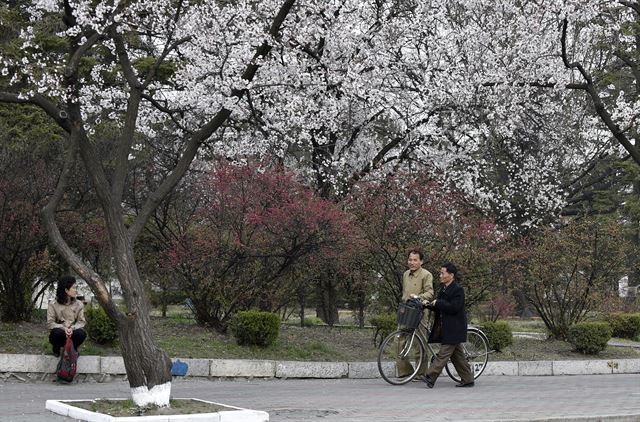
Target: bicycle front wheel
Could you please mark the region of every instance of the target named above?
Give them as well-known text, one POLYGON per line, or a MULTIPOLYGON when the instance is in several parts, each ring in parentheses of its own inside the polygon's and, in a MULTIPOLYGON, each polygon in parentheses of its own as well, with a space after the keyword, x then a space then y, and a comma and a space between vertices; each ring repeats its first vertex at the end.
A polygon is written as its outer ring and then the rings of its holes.
MULTIPOLYGON (((487 338, 483 332, 476 328, 468 328, 467 333, 467 340, 462 346, 466 359, 470 366, 473 373, 474 379, 478 378, 485 369, 488 359, 489 350, 487 338)), ((452 362, 448 361, 445 369, 450 378, 457 382, 461 382, 461 378, 458 374, 452 362)))
POLYGON ((385 338, 380 347, 378 355, 378 369, 383 379, 389 383, 395 385, 401 385, 409 382, 415 377, 423 362, 425 354, 423 342, 415 332, 408 332, 401 330, 397 330, 385 338))

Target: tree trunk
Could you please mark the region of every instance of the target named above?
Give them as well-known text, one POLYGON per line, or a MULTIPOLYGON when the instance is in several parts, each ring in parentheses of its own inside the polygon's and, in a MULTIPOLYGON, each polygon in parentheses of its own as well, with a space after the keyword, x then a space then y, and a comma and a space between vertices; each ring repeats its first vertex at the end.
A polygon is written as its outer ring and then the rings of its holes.
POLYGON ((121 341, 121 349, 133 400, 136 405, 140 407, 151 405, 168 406, 171 388, 171 362, 167 354, 156 346, 152 334, 149 312, 149 303, 135 263, 133 249, 125 236, 118 236, 113 238, 116 269, 122 286, 127 308, 126 317, 118 319, 118 324, 121 341))
POLYGON ((357 306, 358 310, 358 324, 359 328, 364 328, 365 322, 365 313, 366 301, 363 293, 359 293, 361 294, 358 294, 357 306))
POLYGON ((33 307, 30 299, 32 291, 30 287, 31 283, 22 282, 23 272, 23 268, 16 270, 11 269, 0 276, 4 279, 0 283, 0 290, 2 290, 2 297, 0 300, 0 320, 8 322, 29 321, 33 307))
POLYGON ((297 290, 297 294, 298 304, 300 309, 299 313, 300 321, 300 327, 304 327, 305 310, 306 302, 306 292, 304 288, 300 286, 297 290))
POLYGON ((127 319, 119 323, 119 331, 121 342, 121 349, 133 400, 136 405, 142 407, 150 405, 168 406, 171 389, 171 362, 167 354, 156 346, 151 334, 150 320, 139 315, 132 316, 128 314, 127 319))
POLYGON ((536 315, 535 314, 534 310, 532 310, 531 302, 527 299, 526 295, 522 289, 516 289, 514 292, 514 296, 516 300, 517 307, 520 318, 525 319, 529 319, 536 315))
POLYGON ((319 281, 318 288, 319 288, 318 295, 318 302, 316 310, 317 316, 328 325, 332 326, 339 322, 339 317, 337 305, 337 290, 331 277, 327 275, 322 275, 319 281))
POLYGON ((167 291, 168 290, 163 287, 161 291, 161 312, 162 318, 166 318, 167 314, 169 298, 168 295, 167 291))

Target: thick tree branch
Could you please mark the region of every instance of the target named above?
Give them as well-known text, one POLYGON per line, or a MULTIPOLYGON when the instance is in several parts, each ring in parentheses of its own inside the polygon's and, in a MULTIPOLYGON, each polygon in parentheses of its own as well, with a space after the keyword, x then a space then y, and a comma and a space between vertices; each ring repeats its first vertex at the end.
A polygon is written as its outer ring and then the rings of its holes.
POLYGON ((124 122, 123 130, 118 139, 115 161, 115 168, 111 188, 111 195, 114 202, 120 204, 129 167, 129 162, 128 158, 130 153, 139 113, 139 109, 141 98, 141 85, 134 71, 121 36, 114 31, 112 31, 118 59, 122 67, 126 79, 131 89, 130 90, 124 122))
POLYGON ((49 201, 42 210, 42 215, 44 224, 52 243, 56 249, 71 266, 76 273, 78 274, 89 284, 97 299, 112 318, 117 319, 125 317, 117 308, 111 297, 104 282, 99 275, 88 267, 67 244, 59 230, 55 218, 55 212, 63 196, 72 173, 75 164, 78 151, 78 142, 75 135, 69 136, 69 144, 65 156, 63 169, 54 192, 49 201))
MULTIPOLYGON (((533 82, 520 82, 514 85, 522 87, 526 86, 542 88, 554 88, 558 86, 558 84, 554 82, 543 82, 535 81, 533 82)), ((564 86, 564 88, 569 89, 585 89, 587 84, 573 83, 569 83, 564 86)), ((481 84, 481 86, 486 87, 492 87, 496 86, 505 85, 505 82, 486 82, 481 84)))
POLYGON ((382 108, 376 112, 365 120, 359 125, 355 127, 350 136, 348 141, 344 144, 337 155, 342 155, 345 150, 349 149, 353 145, 359 134, 365 127, 379 117, 385 110, 382 108))
MULTIPOLYGON (((451 109, 453 107, 442 106, 444 107, 438 107, 432 110, 424 117, 405 129, 405 131, 399 136, 390 140, 387 144, 380 149, 373 159, 369 162, 359 171, 352 174, 347 184, 351 186, 382 164, 388 163, 391 160, 385 160, 385 156, 394 148, 398 146, 412 131, 424 124, 428 123, 433 116, 442 111, 451 109)), ((407 158, 411 147, 411 143, 396 156, 399 160, 403 160, 407 158)), ((403 114, 394 107, 390 108, 395 111, 400 117, 403 114)))
POLYGON ((71 126, 65 112, 56 107, 50 100, 40 94, 36 94, 32 97, 28 98, 22 98, 16 94, 8 92, 0 92, 0 103, 32 104, 37 106, 47 113, 60 127, 68 133, 71 133, 71 126))
POLYGON ((567 69, 574 69, 578 71, 586 82, 586 86, 582 89, 586 91, 592 100, 596 111, 600 118, 610 131, 614 137, 627 151, 636 163, 640 165, 640 151, 631 142, 627 136, 613 120, 612 116, 607 110, 602 100, 598 94, 594 85, 592 75, 578 62, 569 62, 567 51, 567 32, 568 22, 566 18, 563 21, 561 40, 562 56, 563 63, 567 69))
POLYGON ((70 77, 76 74, 81 60, 90 49, 98 42, 102 35, 98 33, 94 33, 88 38, 86 42, 79 46, 73 53, 70 59, 65 68, 65 72, 64 73, 66 77, 70 77))
MULTIPOLYGON (((199 130, 189 137, 185 151, 175 167, 159 187, 150 195, 136 219, 129 229, 129 236, 132 242, 139 236, 148 220, 156 208, 179 182, 187 171, 196 155, 201 144, 207 140, 228 118, 231 114, 231 110, 222 107, 212 119, 199 130)), ((251 81, 259 68, 258 59, 265 57, 273 47, 265 40, 255 53, 252 61, 248 64, 243 73, 242 78, 247 81, 251 81)), ((279 31, 285 19, 293 7, 295 0, 286 0, 281 7, 269 30, 269 35, 275 39, 279 39, 279 31)), ((245 94, 245 89, 233 89, 231 94, 239 100, 245 94)))
POLYGON ((640 83, 640 70, 637 63, 627 54, 624 52, 619 50, 613 53, 629 67, 631 68, 633 74, 636 81, 636 84, 640 83))
POLYGON ((118 34, 115 30, 112 30, 112 37, 114 41, 116 48, 116 53, 118 58, 118 62, 121 64, 123 73, 128 84, 132 89, 140 89, 142 86, 138 78, 128 55, 126 49, 122 36, 118 34))
POLYGON ((634 2, 619 0, 619 3, 634 10, 639 16, 640 14, 640 5, 638 2, 634 2))
MULTIPOLYGON (((104 33, 108 33, 114 25, 114 17, 123 11, 129 4, 129 0, 122 0, 116 7, 104 20, 108 23, 100 33, 93 30, 86 32, 87 38, 83 45, 78 45, 77 41, 81 39, 81 34, 72 39, 74 43, 74 47, 69 61, 65 67, 65 76, 68 78, 75 78, 81 60, 90 49, 102 38, 104 33)), ((73 7, 69 1, 65 0, 64 6, 65 15, 63 19, 67 26, 72 27, 77 25, 73 7)))

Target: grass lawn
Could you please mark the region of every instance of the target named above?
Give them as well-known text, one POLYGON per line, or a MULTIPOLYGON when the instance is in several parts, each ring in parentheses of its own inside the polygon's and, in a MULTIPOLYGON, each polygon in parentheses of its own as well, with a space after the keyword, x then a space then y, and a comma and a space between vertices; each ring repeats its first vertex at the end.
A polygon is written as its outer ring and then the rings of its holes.
MULTIPOLYGON (((293 322, 283 324, 276 344, 268 348, 237 346, 232 334, 222 335, 212 330, 198 326, 193 319, 187 317, 181 312, 172 312, 169 317, 152 316, 153 329, 158 343, 172 357, 193 358, 247 359, 297 360, 304 361, 375 361, 377 354, 372 342, 373 329, 367 328, 314 326, 301 328, 293 322)), ((489 360, 548 360, 640 358, 640 349, 627 347, 609 347, 597 356, 586 356, 572 351, 570 344, 561 341, 528 339, 516 337, 513 344, 500 353, 493 353, 489 360)), ((0 323, 0 353, 51 354, 45 322, 41 321, 15 324, 0 323)), ((80 348, 81 353, 87 355, 120 355, 118 345, 99 345, 88 339, 80 348)), ((544 325, 539 321, 515 321, 510 321, 513 331, 544 332, 544 325)))
POLYGON ((527 320, 513 319, 507 319, 506 321, 509 325, 513 333, 514 332, 528 332, 543 333, 547 333, 548 331, 544 323, 541 319, 531 319, 527 320))

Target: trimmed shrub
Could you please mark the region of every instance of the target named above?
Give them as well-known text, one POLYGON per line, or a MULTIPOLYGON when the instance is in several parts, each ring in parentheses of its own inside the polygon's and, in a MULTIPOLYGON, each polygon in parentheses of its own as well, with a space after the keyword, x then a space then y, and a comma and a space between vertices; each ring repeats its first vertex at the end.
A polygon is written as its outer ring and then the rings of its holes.
POLYGON ((379 314, 381 315, 376 315, 370 318, 370 323, 377 329, 379 341, 381 341, 389 335, 389 334, 397 329, 397 319, 396 315, 392 314, 379 314))
POLYGON ((230 328, 239 345, 256 345, 262 347, 266 347, 272 345, 277 339, 281 322, 279 317, 275 314, 268 312, 250 310, 239 312, 233 317, 230 324, 230 328))
POLYGON ((482 330, 487 336, 489 343, 489 349, 499 352, 513 343, 512 330, 506 321, 498 321, 494 322, 488 321, 482 324, 482 330))
POLYGON ((84 308, 85 319, 87 323, 85 328, 88 336, 94 341, 99 344, 108 344, 114 342, 118 335, 117 323, 110 319, 102 307, 89 306, 84 308))
POLYGON ((303 323, 303 327, 318 326, 325 325, 325 323, 320 318, 316 317, 305 317, 303 323))
POLYGON ((640 336, 640 313, 613 313, 608 315, 606 322, 611 326, 613 338, 614 337, 630 339, 634 339, 640 336))
POLYGON ((570 326, 568 334, 568 342, 574 346, 576 351, 585 354, 597 354, 606 348, 608 342, 612 336, 612 330, 609 324, 605 322, 582 322, 570 326))

